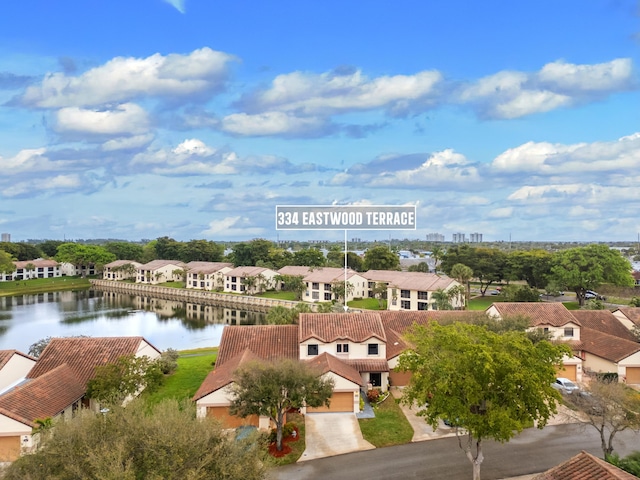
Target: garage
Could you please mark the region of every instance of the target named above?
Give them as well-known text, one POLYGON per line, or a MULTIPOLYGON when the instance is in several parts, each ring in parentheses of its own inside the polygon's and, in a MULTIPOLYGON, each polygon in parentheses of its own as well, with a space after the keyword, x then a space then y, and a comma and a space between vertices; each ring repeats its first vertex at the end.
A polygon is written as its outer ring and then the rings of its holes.
POLYGON ((354 412, 354 392, 335 392, 330 399, 330 406, 328 407, 324 406, 315 408, 307 407, 307 413, 335 412, 354 412))
POLYGON ((20 455, 20 451, 21 447, 20 442, 20 436, 7 436, 5 437, 0 437, 0 462, 15 461, 20 455))
POLYGON ((640 384, 640 367, 626 367, 626 383, 629 384, 640 384))
POLYGON ((223 428, 235 428, 241 426, 249 425, 259 427, 259 417, 255 415, 252 415, 245 418, 234 416, 229 413, 229 407, 222 406, 220 407, 207 407, 207 417, 212 417, 221 422, 223 428))
POLYGON ((577 365, 565 365, 558 368, 557 371, 557 376, 567 378, 573 381, 577 381, 577 365))

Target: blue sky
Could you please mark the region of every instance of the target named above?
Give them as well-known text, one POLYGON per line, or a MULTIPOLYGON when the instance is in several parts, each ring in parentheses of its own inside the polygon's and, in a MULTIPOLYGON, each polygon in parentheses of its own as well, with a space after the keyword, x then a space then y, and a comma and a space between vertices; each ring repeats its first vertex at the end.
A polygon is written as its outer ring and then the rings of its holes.
MULTIPOLYGON (((427 233, 483 232, 485 240, 594 241, 635 240, 640 230, 640 4, 635 0, 447 1, 223 1, 213 0, 62 1, 27 0, 6 4, 0 19, 0 231, 12 234, 12 239, 151 238, 167 235, 177 239, 246 240, 258 237, 276 240, 274 206, 292 204, 417 205, 417 231, 393 232, 393 237, 424 238, 427 233)), ((342 232, 280 232, 280 239, 341 239, 342 232)), ((352 232, 366 239, 388 238, 389 232, 352 232)))

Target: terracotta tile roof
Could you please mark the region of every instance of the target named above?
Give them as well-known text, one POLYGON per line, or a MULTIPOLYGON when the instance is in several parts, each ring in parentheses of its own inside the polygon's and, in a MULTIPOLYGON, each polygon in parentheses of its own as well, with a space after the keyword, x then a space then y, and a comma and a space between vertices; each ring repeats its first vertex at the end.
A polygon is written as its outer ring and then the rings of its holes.
POLYGON ((87 381, 93 377, 96 366, 115 362, 119 357, 129 354, 135 354, 143 341, 147 343, 144 337, 86 337, 53 338, 43 351, 32 369, 26 378, 37 378, 65 363, 69 366, 84 387, 87 381))
POLYGON ((575 310, 570 312, 578 321, 582 327, 600 331, 600 332, 626 339, 632 341, 637 341, 634 335, 615 317, 611 311, 607 310, 575 310))
POLYGON ((27 359, 31 360, 35 362, 36 360, 35 358, 27 354, 21 352, 14 349, 8 350, 0 350, 0 369, 2 369, 11 358, 15 355, 19 355, 27 359))
POLYGON ((640 351, 640 343, 623 339, 619 337, 600 332, 600 331, 582 327, 580 332, 581 336, 581 347, 585 352, 593 354, 605 359, 616 363, 633 354, 640 351))
POLYGON ((409 347, 402 337, 409 328, 416 324, 425 325, 432 321, 437 321, 441 323, 448 323, 455 320, 468 321, 479 316, 484 316, 484 312, 472 311, 447 311, 442 310, 438 311, 383 311, 379 312, 380 317, 387 337, 387 344, 386 351, 387 359, 391 359, 400 354, 409 347))
POLYGON ((215 273, 225 268, 233 268, 233 264, 226 262, 189 262, 186 266, 189 273, 199 273, 206 274, 215 273))
POLYGON ((640 326, 640 307, 623 307, 616 310, 620 312, 632 322, 636 325, 640 326))
POLYGON ((315 338, 325 343, 329 343, 338 340, 347 339, 357 343, 361 343, 373 337, 377 338, 386 343, 386 336, 378 313, 366 312, 368 313, 304 313, 299 315, 299 342, 303 342, 311 338, 315 338))
POLYGON ((249 350, 260 358, 268 360, 279 358, 299 359, 298 325, 257 325, 255 326, 228 326, 224 328, 220 342, 220 347, 216 363, 216 369, 238 355, 242 354, 245 350, 249 350))
POLYGON ((387 360, 383 359, 345 359, 344 362, 352 367, 359 372, 388 372, 389 368, 387 360))
POLYGON ((222 365, 217 364, 215 369, 209 373, 195 394, 192 400, 196 401, 205 396, 233 382, 234 378, 234 374, 238 367, 245 363, 253 361, 259 361, 263 359, 252 352, 248 349, 244 351, 232 358, 222 365))
POLYGON ((535 326, 548 325, 556 327, 561 327, 569 323, 579 324, 576 319, 566 307, 560 302, 497 302, 492 305, 499 313, 501 317, 521 315, 529 317, 531 320, 530 326, 535 326))
MULTIPOLYGON (((321 283, 330 283, 344 281, 345 274, 344 269, 332 267, 324 267, 315 269, 303 278, 306 282, 321 283)), ((347 279, 360 274, 348 268, 347 273, 347 279)))
POLYGON ((62 364, 38 377, 27 381, 0 396, 0 413, 20 422, 33 427, 35 419, 53 417, 81 398, 85 392, 84 384, 74 374, 73 370, 67 364, 62 364))
POLYGON ((370 270, 362 273, 361 272, 361 276, 371 281, 378 282, 383 282, 388 283, 403 277, 410 272, 395 271, 385 270, 370 270))
POLYGON ((161 268, 166 266, 171 265, 181 268, 187 267, 185 263, 178 260, 154 260, 138 267, 139 270, 153 270, 161 268))
POLYGON ((359 371, 352 366, 325 352, 324 353, 306 362, 323 374, 331 372, 363 387, 363 382, 361 377, 359 371))
POLYGON ((27 265, 31 264, 37 268, 44 268, 55 267, 59 266, 59 262, 52 260, 37 259, 35 260, 23 261, 19 261, 13 262, 17 269, 23 269, 27 267, 27 265))
POLYGON ((278 274, 283 275, 301 276, 303 277, 309 274, 313 269, 312 267, 302 266, 285 266, 277 271, 278 274))
POLYGON ((255 276, 273 271, 269 269, 261 267, 249 266, 241 266, 233 269, 225 273, 225 276, 231 276, 242 277, 255 276))
POLYGON ((128 264, 130 264, 136 267, 137 268, 141 266, 142 264, 138 262, 130 260, 116 260, 114 261, 109 263, 104 266, 106 268, 113 268, 128 264))
POLYGON ((412 272, 403 272, 403 275, 389 283, 389 287, 395 287, 399 289, 402 289, 418 291, 436 291, 440 289, 446 289, 453 285, 459 283, 448 277, 428 273, 412 272))
POLYGON ((538 475, 534 476, 532 480, 637 480, 637 477, 622 470, 584 451, 583 451, 565 462, 538 475))

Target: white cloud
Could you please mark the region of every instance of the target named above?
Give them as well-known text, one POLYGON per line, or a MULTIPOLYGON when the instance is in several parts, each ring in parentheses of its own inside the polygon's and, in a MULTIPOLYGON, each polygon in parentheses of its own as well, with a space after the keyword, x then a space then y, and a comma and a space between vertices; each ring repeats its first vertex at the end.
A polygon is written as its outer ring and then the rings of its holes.
POLYGON ((301 118, 289 113, 281 112, 266 112, 264 113, 251 115, 243 113, 229 115, 222 120, 222 129, 230 134, 253 136, 278 135, 303 135, 308 132, 312 132, 322 128, 325 123, 323 119, 312 117, 301 118))
POLYGON ((510 218, 513 214, 514 207, 502 207, 501 208, 497 208, 490 211, 488 215, 489 218, 496 219, 501 219, 510 218))
POLYGON ((77 77, 68 76, 62 73, 49 73, 39 85, 28 87, 21 99, 22 105, 45 108, 84 107, 123 102, 142 97, 165 97, 174 100, 181 97, 188 97, 195 94, 210 93, 221 87, 227 76, 228 63, 235 58, 230 55, 205 47, 185 55, 177 54, 162 55, 157 53, 146 58, 116 57, 103 65, 92 69, 77 77))
POLYGON ((628 59, 616 59, 609 62, 591 65, 579 65, 558 61, 545 65, 537 75, 537 79, 553 88, 575 94, 575 92, 587 92, 614 91, 628 88, 633 76, 632 61, 628 59))
POLYGON ((261 235, 265 232, 265 228, 251 226, 251 222, 248 218, 239 216, 227 217, 221 220, 217 220, 209 222, 209 228, 200 232, 204 235, 216 238, 223 237, 244 237, 257 236, 261 235))
POLYGON ((74 190, 82 185, 82 181, 78 175, 60 175, 43 181, 30 181, 17 183, 3 190, 2 195, 6 197, 12 197, 27 194, 45 191, 66 190, 74 190))
POLYGON ((3 175, 7 175, 16 174, 29 171, 38 170, 47 170, 51 169, 53 165, 45 155, 47 149, 43 148, 37 149, 26 149, 22 150, 12 158, 4 158, 0 155, 0 165, 2 165, 2 171, 3 175))
POLYGON ((154 138, 154 134, 145 134, 128 137, 120 137, 109 140, 103 143, 101 147, 103 151, 112 151, 134 149, 142 148, 150 143, 154 138))
POLYGON ((163 0, 167 3, 173 6, 177 10, 181 13, 184 14, 186 11, 185 6, 186 0, 163 0))
POLYGON ((75 107, 62 108, 56 112, 56 120, 55 129, 60 132, 78 132, 103 135, 141 134, 147 132, 149 125, 149 119, 144 109, 133 103, 124 103, 112 109, 92 110, 75 107))

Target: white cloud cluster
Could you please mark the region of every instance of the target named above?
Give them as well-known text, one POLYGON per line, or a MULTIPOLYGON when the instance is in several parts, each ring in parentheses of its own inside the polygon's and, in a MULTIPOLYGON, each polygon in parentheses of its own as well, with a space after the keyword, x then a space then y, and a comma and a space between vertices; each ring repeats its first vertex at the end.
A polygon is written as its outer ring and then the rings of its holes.
POLYGON ((133 103, 125 103, 110 109, 92 110, 76 107, 67 107, 57 110, 55 128, 58 132, 82 132, 87 134, 110 135, 135 135, 147 133, 150 122, 146 111, 138 105, 133 103))

